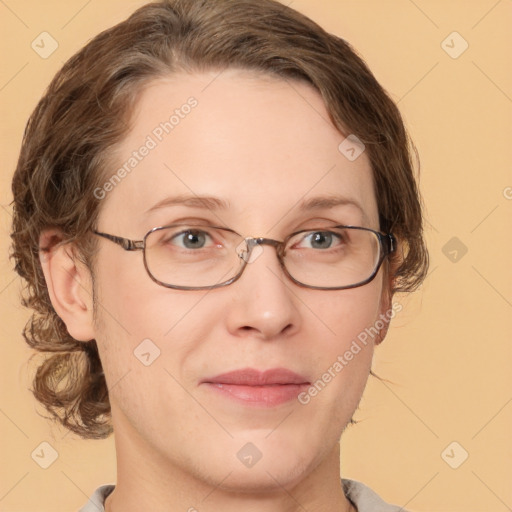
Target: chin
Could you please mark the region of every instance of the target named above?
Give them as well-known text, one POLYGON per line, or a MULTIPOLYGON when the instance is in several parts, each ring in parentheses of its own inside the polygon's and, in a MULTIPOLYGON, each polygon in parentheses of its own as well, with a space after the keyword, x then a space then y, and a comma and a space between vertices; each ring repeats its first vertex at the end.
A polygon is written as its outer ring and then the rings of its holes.
POLYGON ((301 482, 308 472, 311 465, 306 462, 297 458, 287 458, 281 457, 278 459, 268 460, 266 463, 261 460, 252 468, 240 467, 237 465, 230 467, 231 473, 222 483, 219 487, 225 491, 250 494, 252 493, 257 494, 276 492, 282 493, 283 488, 292 489, 301 482))
POLYGON ((230 441, 228 446, 218 443, 215 448, 210 449, 208 460, 202 461, 200 470, 204 479, 216 487, 232 493, 257 493, 282 492, 283 487, 291 489, 300 483, 319 463, 321 456, 314 446, 306 444, 306 438, 300 443, 289 444, 282 436, 275 435, 275 439, 267 439, 254 435, 245 435, 230 441))

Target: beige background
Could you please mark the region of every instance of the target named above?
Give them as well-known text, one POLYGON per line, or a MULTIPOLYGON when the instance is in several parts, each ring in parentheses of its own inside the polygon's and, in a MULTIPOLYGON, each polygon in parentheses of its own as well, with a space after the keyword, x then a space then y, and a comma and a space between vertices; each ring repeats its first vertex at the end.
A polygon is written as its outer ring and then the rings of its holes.
MULTIPOLYGON (((389 382, 371 380, 356 417, 361 423, 347 431, 342 442, 344 476, 365 481, 387 500, 416 511, 497 512, 512 510, 512 410, 511 333, 512 281, 511 274, 512 183, 510 138, 512 134, 512 75, 510 63, 512 0, 295 0, 290 4, 354 45, 398 104, 421 154, 421 187, 427 208, 431 271, 423 287, 413 296, 396 298, 405 308, 394 320, 386 342, 376 352, 375 371, 389 382), (461 463, 465 449, 470 456, 456 470, 449 466, 461 463), (464 40, 470 45, 458 58, 450 57, 463 50, 464 40)), ((1 353, 0 444, 0 512, 58 512, 78 509, 98 485, 116 481, 113 439, 86 442, 50 424, 35 412, 40 411, 28 390, 33 368, 26 365, 30 354, 20 334, 29 313, 19 305, 20 284, 7 257, 11 216, 10 184, 25 123, 47 83, 66 59, 99 31, 119 21, 144 2, 132 0, 45 0, 6 0, 0 2, 2 62, 0 80, 2 164, 0 168, 0 323, 1 353), (58 49, 46 60, 33 51, 30 44, 45 30, 58 41, 58 49), (58 459, 47 469, 42 469, 30 455, 45 440, 58 452, 58 459)))

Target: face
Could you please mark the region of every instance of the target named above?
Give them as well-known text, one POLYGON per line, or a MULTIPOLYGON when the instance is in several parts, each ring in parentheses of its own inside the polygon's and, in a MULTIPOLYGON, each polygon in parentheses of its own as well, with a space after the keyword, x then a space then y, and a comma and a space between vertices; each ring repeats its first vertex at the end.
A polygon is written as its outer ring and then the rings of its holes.
MULTIPOLYGON (((354 345, 354 340, 384 312, 382 268, 369 284, 354 289, 324 291, 301 287, 289 280, 280 268, 275 249, 268 244, 234 284, 211 290, 177 290, 159 286, 146 274, 141 251, 128 252, 101 237, 95 270, 96 320, 93 327, 109 388, 118 453, 154 469, 164 467, 215 486, 224 479, 224 488, 252 490, 297 482, 314 469, 333 463, 339 437, 355 411, 367 381, 373 352, 372 340, 354 345)), ((331 124, 320 95, 306 84, 292 83, 238 71, 177 76, 152 82, 141 94, 133 119, 133 129, 112 155, 113 165, 108 178, 128 162, 126 175, 103 188, 98 230, 139 241, 153 227, 185 222, 227 226, 246 237, 264 237, 281 240, 290 233, 325 222, 379 229, 377 207, 369 161, 365 152, 352 162, 337 149, 344 138, 331 124), (206 196, 221 199, 229 207, 203 207, 199 204, 165 202, 175 196, 206 196), (343 205, 303 210, 301 202, 324 196, 347 198, 343 205)))

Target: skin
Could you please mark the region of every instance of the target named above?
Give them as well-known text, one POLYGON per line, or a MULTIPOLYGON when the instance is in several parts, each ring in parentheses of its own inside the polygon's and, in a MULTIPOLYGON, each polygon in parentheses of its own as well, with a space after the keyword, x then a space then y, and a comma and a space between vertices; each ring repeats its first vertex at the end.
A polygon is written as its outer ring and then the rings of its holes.
MULTIPOLYGON (((141 252, 128 252, 100 237, 95 273, 96 315, 90 271, 78 262, 73 246, 60 246, 41 259, 53 305, 74 337, 85 342, 96 338, 109 389, 118 461, 117 487, 106 501, 106 512, 159 511, 330 511, 353 510, 340 485, 339 439, 360 401, 369 374, 374 346, 379 340, 368 343, 328 385, 305 406, 294 400, 272 408, 249 407, 224 397, 200 384, 203 378, 241 368, 289 368, 314 382, 347 350, 354 339, 390 308, 382 267, 371 283, 349 290, 325 291, 303 288, 288 280, 281 270, 274 249, 268 245, 235 284, 213 290, 186 291, 163 288, 151 280, 144 269, 141 252), (146 367, 133 354, 134 349, 147 337, 161 350, 159 358, 146 367), (250 469, 240 462, 236 453, 249 441, 261 451, 261 459, 250 469)), ((351 163, 337 148, 344 138, 331 123, 320 95, 310 86, 230 69, 223 72, 176 76, 152 82, 142 93, 133 116, 133 128, 113 154, 113 173, 161 122, 192 95, 199 103, 102 201, 98 230, 140 241, 149 229, 186 218, 226 225, 245 236, 261 236, 279 239, 316 221, 325 220, 380 229, 370 163, 365 153, 351 163), (230 202, 230 209, 215 211, 181 205, 157 209, 145 217, 144 212, 166 197, 180 193, 215 196, 230 202), (360 203, 362 211, 349 204, 316 211, 301 211, 297 205, 300 200, 335 193, 360 203)), ((57 233, 47 230, 41 237, 42 244, 57 233)))

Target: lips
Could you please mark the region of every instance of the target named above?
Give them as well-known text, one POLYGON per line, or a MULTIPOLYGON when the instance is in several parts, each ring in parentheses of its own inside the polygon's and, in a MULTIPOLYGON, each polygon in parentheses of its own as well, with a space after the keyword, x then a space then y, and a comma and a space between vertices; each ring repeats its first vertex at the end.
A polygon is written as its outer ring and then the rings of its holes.
POLYGON ((251 368, 244 368, 215 376, 204 381, 204 382, 213 383, 252 386, 299 384, 309 384, 306 378, 290 370, 283 368, 276 368, 267 370, 262 372, 251 368))
POLYGON ((261 371, 250 368, 244 368, 208 378, 201 382, 210 390, 220 394, 226 398, 231 399, 248 406, 273 407, 290 401, 297 398, 298 394, 311 384, 305 377, 285 368, 277 368, 261 371))

